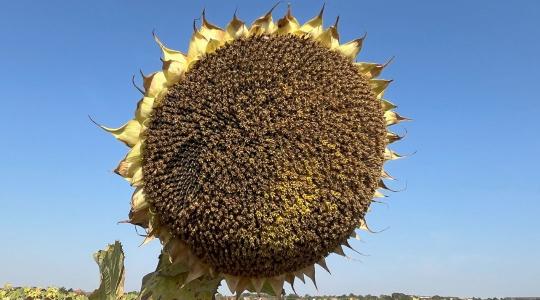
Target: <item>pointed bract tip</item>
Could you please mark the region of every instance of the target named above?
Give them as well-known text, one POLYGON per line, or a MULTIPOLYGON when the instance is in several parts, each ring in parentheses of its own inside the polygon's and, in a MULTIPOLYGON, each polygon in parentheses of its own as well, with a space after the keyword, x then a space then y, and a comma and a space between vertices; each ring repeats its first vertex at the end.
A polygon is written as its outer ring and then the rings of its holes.
POLYGON ((192 25, 194 33, 197 33, 198 31, 198 29, 196 25, 196 21, 199 19, 197 17, 195 20, 194 18, 192 25))
POLYGON ((135 88, 144 95, 145 93, 135 82, 135 73, 132 77, 132 83, 135 88))
POLYGON ((90 115, 87 115, 90 121, 97 126, 101 128, 102 128, 102 125, 101 125, 94 120, 90 115))
POLYGON ((287 17, 290 18, 292 17, 291 3, 289 2, 288 1, 287 8, 287 17))
POLYGON ((339 14, 336 18, 336 20, 333 26, 332 27, 337 30, 338 28, 340 18, 339 14))
POLYGON ((326 2, 324 2, 320 11, 318 15, 319 18, 322 18, 324 13, 326 2))
POLYGON ((205 8, 203 8, 201 15, 203 26, 208 24, 208 22, 206 18, 206 15, 205 8))
POLYGON ((392 56, 389 60, 382 65, 383 69, 384 68, 393 62, 395 58, 395 56, 392 56))
POLYGON ((265 17, 270 17, 273 11, 277 6, 283 2, 284 1, 278 1, 277 3, 273 5, 271 9, 265 14, 265 17))

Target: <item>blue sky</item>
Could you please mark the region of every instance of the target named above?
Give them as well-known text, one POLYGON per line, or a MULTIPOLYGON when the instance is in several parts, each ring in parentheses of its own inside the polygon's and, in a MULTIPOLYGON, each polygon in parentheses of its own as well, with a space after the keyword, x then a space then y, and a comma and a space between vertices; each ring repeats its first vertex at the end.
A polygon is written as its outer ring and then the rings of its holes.
MULTIPOLYGON (((390 228, 379 234, 363 234, 364 242, 352 241, 353 246, 368 257, 349 252, 351 259, 330 256, 331 276, 318 268, 318 291, 310 284, 297 286, 299 294, 341 294, 345 293, 376 294, 401 292, 413 294, 471 296, 540 296, 540 184, 538 179, 540 142, 536 135, 539 130, 540 98, 537 92, 540 76, 540 1, 397 1, 327 1, 327 25, 339 14, 343 42, 369 33, 359 60, 384 62, 393 55, 397 57, 382 77, 395 79, 387 94, 402 114, 415 120, 396 127, 398 131, 408 130, 408 137, 393 148, 399 152, 416 154, 404 160, 389 163, 388 169, 400 181, 389 183, 396 188, 408 187, 404 192, 392 194, 387 205, 375 205, 367 220, 374 229, 390 228)), ((275 1, 204 1, 188 4, 177 1, 39 1, 5 1, 0 12, 0 72, 2 142, 0 149, 0 196, 2 239, 0 250, 0 285, 8 281, 17 285, 65 286, 90 290, 98 286, 98 272, 90 254, 118 238, 125 246, 128 290, 139 289, 142 276, 154 269, 160 244, 138 247, 141 240, 132 226, 115 224, 127 216, 131 187, 111 171, 127 149, 90 123, 87 114, 114 127, 130 118, 139 96, 129 80, 140 68, 147 73, 160 68, 159 51, 150 34, 154 28, 166 45, 186 51, 193 20, 206 8, 209 19, 224 26, 238 7, 239 16, 248 22, 263 14, 275 1)), ((319 12, 322 1, 292 1, 293 11, 302 22, 319 12)), ((283 3, 275 12, 280 18, 287 7, 283 3)))

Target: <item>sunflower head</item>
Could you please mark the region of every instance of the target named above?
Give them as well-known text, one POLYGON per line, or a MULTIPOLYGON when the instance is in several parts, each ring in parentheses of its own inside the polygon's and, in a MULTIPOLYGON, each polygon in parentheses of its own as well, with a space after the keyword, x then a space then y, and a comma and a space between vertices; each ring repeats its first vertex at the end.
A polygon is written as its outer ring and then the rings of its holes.
POLYGON ((401 138, 386 128, 405 119, 392 110, 396 107, 382 97, 390 81, 376 78, 386 65, 355 61, 365 36, 342 45, 339 40, 338 22, 327 28, 323 27, 323 12, 301 25, 289 10, 277 23, 272 20, 272 10, 248 26, 235 16, 224 30, 214 25, 202 14, 202 26, 195 29, 186 54, 168 48, 155 36, 156 41, 163 53, 163 70, 143 77, 143 97, 138 103, 134 118, 118 129, 102 127, 131 148, 115 171, 135 186, 128 222, 147 228, 148 240, 158 236, 172 262, 187 265, 190 270, 186 283, 207 274, 224 277, 232 291, 240 292, 246 289, 260 291, 266 283, 279 295, 286 280, 292 285, 296 277, 304 281, 305 274, 314 281, 314 267, 317 263, 326 268, 325 257, 332 253, 344 254, 342 248, 358 227, 365 227, 364 217, 374 197, 383 196, 377 189, 385 187, 382 179, 389 176, 383 170, 383 162, 400 157, 386 146, 401 138))

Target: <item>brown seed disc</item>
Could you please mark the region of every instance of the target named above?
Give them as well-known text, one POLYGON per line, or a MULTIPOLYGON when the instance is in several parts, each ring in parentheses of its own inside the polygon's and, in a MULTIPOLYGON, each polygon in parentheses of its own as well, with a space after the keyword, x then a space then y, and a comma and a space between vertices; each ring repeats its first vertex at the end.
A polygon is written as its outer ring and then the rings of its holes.
POLYGON ((143 162, 144 190, 161 221, 168 226, 176 237, 186 242, 197 256, 217 271, 238 276, 265 277, 296 271, 314 263, 344 242, 366 212, 380 178, 386 141, 386 129, 381 104, 371 92, 368 80, 359 74, 350 60, 310 39, 291 35, 273 36, 264 35, 236 40, 203 58, 186 74, 186 78, 171 88, 159 106, 154 110, 146 135, 143 162))

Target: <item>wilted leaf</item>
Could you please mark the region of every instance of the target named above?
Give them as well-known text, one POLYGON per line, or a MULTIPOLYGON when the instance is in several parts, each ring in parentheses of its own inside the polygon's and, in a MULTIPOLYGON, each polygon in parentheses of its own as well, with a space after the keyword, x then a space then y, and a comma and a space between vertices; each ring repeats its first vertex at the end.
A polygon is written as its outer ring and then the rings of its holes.
POLYGON ((108 245, 104 250, 100 250, 94 254, 94 258, 100 269, 100 287, 89 296, 89 300, 113 300, 122 299, 124 292, 124 279, 125 275, 124 264, 124 255, 121 244, 118 240, 112 245, 108 245))

